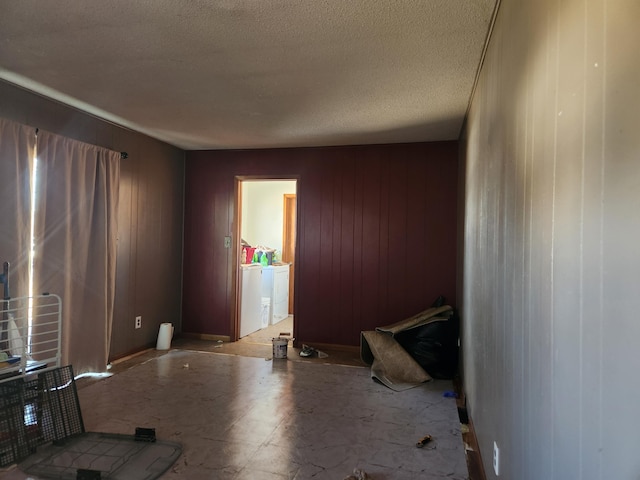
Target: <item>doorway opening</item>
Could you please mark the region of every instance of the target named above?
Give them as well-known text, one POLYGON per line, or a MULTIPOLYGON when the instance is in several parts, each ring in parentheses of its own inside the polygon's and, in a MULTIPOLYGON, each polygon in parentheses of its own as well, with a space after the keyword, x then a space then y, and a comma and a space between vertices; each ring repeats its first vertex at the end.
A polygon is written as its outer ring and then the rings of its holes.
POLYGON ((294 333, 294 296, 297 184, 297 179, 250 179, 239 179, 237 193, 239 238, 238 271, 236 338, 256 343, 269 343, 282 332, 294 333))

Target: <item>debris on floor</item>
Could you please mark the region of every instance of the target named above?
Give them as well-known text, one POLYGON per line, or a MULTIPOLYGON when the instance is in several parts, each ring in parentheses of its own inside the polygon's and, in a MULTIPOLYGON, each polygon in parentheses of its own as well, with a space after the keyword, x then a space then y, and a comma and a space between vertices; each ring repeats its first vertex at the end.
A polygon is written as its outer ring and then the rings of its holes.
POLYGON ((302 357, 309 357, 326 358, 329 356, 326 353, 309 346, 303 343, 303 347, 299 354, 302 357))
POLYGON ((343 480, 371 480, 371 477, 363 470, 359 469, 355 468, 357 469, 354 469, 352 474, 344 478, 346 479, 343 480))
POLYGON ((416 447, 421 448, 422 448, 428 443, 432 441, 433 439, 431 435, 427 435, 422 438, 416 443, 416 447))
POLYGON ((303 347, 299 354, 302 357, 310 357, 314 355, 315 351, 315 349, 303 343, 303 347))

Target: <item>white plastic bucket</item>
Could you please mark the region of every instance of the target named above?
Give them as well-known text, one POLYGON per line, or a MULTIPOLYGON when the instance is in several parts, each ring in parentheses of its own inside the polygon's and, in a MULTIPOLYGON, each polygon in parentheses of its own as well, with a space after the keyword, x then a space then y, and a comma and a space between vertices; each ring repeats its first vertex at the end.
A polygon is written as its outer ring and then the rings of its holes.
POLYGON ((277 337, 272 339, 273 349, 273 358, 286 359, 287 357, 287 351, 289 339, 281 337, 277 337))
POLYGON ((174 329, 171 323, 162 323, 159 328, 159 333, 158 335, 156 349, 159 350, 169 350, 171 345, 171 340, 173 335, 174 329))

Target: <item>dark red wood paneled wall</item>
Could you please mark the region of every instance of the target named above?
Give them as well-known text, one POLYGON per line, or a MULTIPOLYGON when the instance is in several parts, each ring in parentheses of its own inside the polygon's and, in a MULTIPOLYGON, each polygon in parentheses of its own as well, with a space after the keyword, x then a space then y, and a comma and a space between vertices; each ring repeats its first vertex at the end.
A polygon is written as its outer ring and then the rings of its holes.
POLYGON ((439 294, 455 307, 456 281, 457 142, 430 143, 322 148, 188 152, 186 161, 185 236, 183 312, 183 332, 233 336, 232 327, 234 280, 233 250, 224 247, 224 237, 234 233, 235 177, 242 176, 278 178, 295 176, 298 180, 297 263, 295 293, 295 334, 298 342, 358 345, 361 331, 396 322, 429 306, 439 294))

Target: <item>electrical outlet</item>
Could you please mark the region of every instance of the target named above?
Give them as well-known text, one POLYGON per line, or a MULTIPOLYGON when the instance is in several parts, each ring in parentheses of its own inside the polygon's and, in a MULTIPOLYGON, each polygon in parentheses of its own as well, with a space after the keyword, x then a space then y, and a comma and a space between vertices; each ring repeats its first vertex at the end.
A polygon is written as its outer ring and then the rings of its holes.
POLYGON ((231 237, 229 236, 225 236, 224 239, 224 247, 227 248, 231 248, 231 237))
POLYGON ((494 440, 493 445, 493 468, 496 476, 499 476, 500 468, 500 452, 496 442, 494 440))
POLYGON ((142 325, 142 316, 136 316, 135 319, 135 329, 140 329, 142 325))

